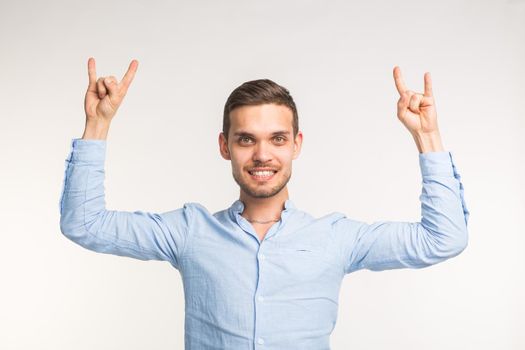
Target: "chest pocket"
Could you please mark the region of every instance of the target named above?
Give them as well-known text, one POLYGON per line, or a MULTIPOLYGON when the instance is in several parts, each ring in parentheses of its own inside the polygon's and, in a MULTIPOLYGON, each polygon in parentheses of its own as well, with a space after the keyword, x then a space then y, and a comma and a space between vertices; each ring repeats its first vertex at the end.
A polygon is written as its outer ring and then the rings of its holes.
POLYGON ((331 260, 325 247, 306 244, 295 244, 292 246, 280 246, 279 251, 279 268, 285 276, 284 277, 289 278, 290 282, 301 283, 311 283, 314 285, 326 279, 329 279, 336 272, 338 268, 331 260))

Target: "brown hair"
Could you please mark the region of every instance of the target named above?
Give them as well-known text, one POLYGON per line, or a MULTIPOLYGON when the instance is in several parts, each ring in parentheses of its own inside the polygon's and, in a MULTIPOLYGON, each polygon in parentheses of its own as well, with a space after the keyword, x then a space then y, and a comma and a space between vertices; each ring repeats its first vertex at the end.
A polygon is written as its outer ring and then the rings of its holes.
POLYGON ((223 132, 227 140, 230 126, 230 112, 236 108, 247 105, 257 105, 271 103, 287 106, 293 113, 293 135, 295 139, 299 129, 298 116, 297 108, 294 101, 288 89, 268 79, 259 79, 246 82, 242 84, 232 91, 225 104, 223 118, 223 132))

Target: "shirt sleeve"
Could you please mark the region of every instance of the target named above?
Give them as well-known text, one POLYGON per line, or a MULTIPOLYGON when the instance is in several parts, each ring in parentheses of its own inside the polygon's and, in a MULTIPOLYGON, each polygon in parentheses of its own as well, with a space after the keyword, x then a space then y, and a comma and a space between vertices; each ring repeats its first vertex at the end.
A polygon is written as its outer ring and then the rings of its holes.
POLYGON ((344 270, 346 274, 362 269, 377 271, 404 268, 421 268, 436 264, 459 254, 465 249, 468 243, 468 235, 467 226, 469 214, 464 198, 464 188, 459 174, 454 163, 451 151, 419 153, 419 161, 422 177, 422 192, 420 196, 422 218, 420 222, 377 221, 371 224, 349 219, 344 215, 333 224, 338 236, 342 238, 344 270))
POLYGON ((94 140, 72 139, 70 152, 68 157, 65 161, 65 174, 59 203, 60 215, 60 230, 66 237, 85 248, 97 252, 129 257, 144 260, 161 260, 170 262, 175 268, 179 269, 180 260, 190 228, 192 217, 192 206, 185 203, 182 208, 161 213, 138 211, 133 212, 110 210, 105 209, 104 177, 105 173, 104 168, 106 145, 106 140, 94 140))

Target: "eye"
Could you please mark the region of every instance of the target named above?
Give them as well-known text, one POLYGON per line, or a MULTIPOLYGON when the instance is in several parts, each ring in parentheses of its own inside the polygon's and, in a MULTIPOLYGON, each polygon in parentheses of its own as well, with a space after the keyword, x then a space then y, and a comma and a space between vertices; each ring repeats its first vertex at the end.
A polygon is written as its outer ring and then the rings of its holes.
POLYGON ((278 143, 282 143, 286 141, 286 139, 284 137, 280 136, 276 136, 275 139, 278 143))
POLYGON ((242 137, 240 137, 239 140, 240 143, 248 143, 248 141, 251 141, 251 138, 244 136, 242 137), (246 140, 246 142, 243 141, 246 140))

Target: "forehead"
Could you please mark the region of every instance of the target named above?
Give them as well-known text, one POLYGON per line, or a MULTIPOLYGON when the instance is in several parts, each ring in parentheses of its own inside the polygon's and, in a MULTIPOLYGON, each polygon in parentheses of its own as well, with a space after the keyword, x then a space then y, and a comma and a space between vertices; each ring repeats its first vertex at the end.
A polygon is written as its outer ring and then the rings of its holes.
POLYGON ((284 105, 270 104, 261 104, 263 105, 247 106, 243 106, 236 108, 230 112, 230 131, 234 132, 238 130, 241 130, 255 134, 263 134, 268 132, 272 132, 276 130, 293 130, 293 113, 290 108, 284 105))

